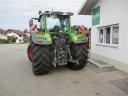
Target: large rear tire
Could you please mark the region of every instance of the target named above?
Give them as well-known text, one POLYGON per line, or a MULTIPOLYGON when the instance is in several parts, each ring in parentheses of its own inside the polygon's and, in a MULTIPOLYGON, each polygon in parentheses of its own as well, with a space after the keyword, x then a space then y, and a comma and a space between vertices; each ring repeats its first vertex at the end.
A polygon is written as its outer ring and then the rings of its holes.
POLYGON ((53 51, 52 51, 50 46, 43 45, 33 44, 32 47, 33 54, 32 58, 32 62, 33 72, 35 75, 41 75, 46 74, 51 70, 55 67, 52 65, 53 58, 54 54, 53 56, 53 51))
POLYGON ((27 49, 27 54, 30 61, 32 62, 32 43, 30 43, 27 49))
POLYGON ((86 46, 84 45, 86 44, 71 44, 70 48, 71 52, 71 54, 74 60, 78 60, 78 62, 79 64, 74 63, 70 63, 66 66, 70 69, 73 70, 78 70, 83 69, 86 65, 88 57, 88 51, 86 46))

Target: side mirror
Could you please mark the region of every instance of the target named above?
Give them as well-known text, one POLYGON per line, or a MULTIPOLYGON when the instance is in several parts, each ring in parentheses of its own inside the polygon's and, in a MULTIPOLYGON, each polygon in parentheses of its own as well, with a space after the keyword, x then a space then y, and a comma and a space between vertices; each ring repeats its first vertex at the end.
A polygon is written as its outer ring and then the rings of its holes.
POLYGON ((79 26, 75 25, 74 26, 74 30, 78 32, 79 30, 79 26))

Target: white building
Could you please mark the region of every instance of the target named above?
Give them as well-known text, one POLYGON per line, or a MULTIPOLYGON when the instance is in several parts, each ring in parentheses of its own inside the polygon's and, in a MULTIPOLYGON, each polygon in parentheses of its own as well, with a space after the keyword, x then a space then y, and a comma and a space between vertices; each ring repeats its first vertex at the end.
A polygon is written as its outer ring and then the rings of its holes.
POLYGON ((92 17, 92 23, 91 42, 91 51, 94 55, 94 56, 107 62, 114 65, 116 67, 127 72, 128 72, 128 42, 127 44, 128 38, 128 0, 86 0, 79 13, 79 14, 84 15, 91 15, 92 17))
POLYGON ((23 43, 24 41, 23 40, 23 36, 20 36, 15 33, 11 32, 13 33, 7 33, 7 36, 14 37, 16 38, 16 43, 23 43))
POLYGON ((16 43, 23 43, 24 41, 24 37, 26 37, 26 34, 18 30, 12 29, 8 29, 7 32, 7 36, 14 37, 16 38, 16 43))

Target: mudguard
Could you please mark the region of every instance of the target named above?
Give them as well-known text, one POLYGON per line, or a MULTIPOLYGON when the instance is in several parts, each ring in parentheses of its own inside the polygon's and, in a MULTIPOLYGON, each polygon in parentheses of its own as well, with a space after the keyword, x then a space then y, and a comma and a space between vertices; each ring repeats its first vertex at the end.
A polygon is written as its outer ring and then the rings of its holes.
POLYGON ((42 32, 30 32, 32 37, 32 42, 36 43, 34 44, 47 45, 51 45, 52 43, 52 38, 50 33, 44 32, 46 33, 42 32))
POLYGON ((69 36, 69 40, 73 42, 73 43, 80 44, 78 43, 83 43, 87 42, 88 38, 82 33, 71 32, 67 32, 65 33, 69 36))

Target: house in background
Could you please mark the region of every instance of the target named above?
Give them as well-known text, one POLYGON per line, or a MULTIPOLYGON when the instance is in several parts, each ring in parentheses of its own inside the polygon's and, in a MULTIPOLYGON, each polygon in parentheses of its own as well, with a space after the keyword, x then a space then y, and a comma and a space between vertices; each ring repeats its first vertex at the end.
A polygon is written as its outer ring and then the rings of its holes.
POLYGON ((26 34, 23 32, 19 30, 12 29, 8 29, 7 32, 7 37, 12 37, 16 38, 16 43, 23 43, 24 41, 25 36, 26 38, 26 34))
POLYGON ((110 64, 112 64, 116 67, 127 72, 128 72, 128 43, 127 45, 128 37, 128 10, 127 12, 128 6, 128 0, 86 0, 81 9, 79 12, 80 15, 91 15, 92 17, 91 43, 91 52, 92 52, 94 57, 105 61, 106 62, 110 64))
POLYGON ((0 28, 0 39, 6 39, 7 41, 7 34, 6 36, 7 32, 6 31, 0 28))

